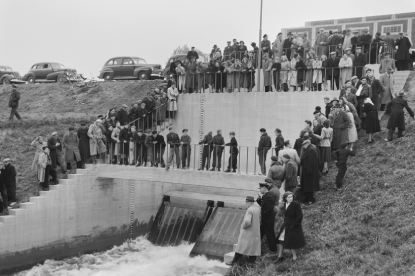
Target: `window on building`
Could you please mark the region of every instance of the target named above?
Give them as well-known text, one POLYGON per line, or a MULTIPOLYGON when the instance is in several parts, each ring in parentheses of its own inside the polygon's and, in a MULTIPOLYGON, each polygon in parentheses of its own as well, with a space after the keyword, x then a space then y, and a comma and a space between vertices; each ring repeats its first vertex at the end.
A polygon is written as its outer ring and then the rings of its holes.
POLYGON ((382 26, 382 30, 381 34, 384 35, 388 32, 391 34, 398 34, 403 31, 403 24, 398 24, 396 25, 388 25, 382 26))
POLYGON ((356 28, 348 28, 346 29, 350 29, 352 33, 357 31, 358 32, 360 33, 358 34, 362 34, 362 31, 366 29, 366 30, 370 28, 366 27, 358 27, 356 28))

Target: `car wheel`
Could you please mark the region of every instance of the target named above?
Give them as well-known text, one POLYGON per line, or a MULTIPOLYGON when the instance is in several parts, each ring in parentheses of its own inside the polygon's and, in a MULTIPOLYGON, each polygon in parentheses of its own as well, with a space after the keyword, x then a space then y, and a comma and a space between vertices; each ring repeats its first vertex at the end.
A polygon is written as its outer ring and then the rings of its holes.
POLYGON ((148 72, 142 71, 140 73, 139 71, 138 78, 140 80, 147 80, 149 79, 149 75, 146 73, 148 72))
POLYGON ((111 74, 107 73, 104 75, 104 80, 107 81, 113 80, 112 79, 111 74))
POLYGON ((32 76, 28 77, 28 81, 27 79, 28 83, 32 84, 36 82, 35 81, 34 77, 33 78, 32 76))
POLYGON ((10 80, 6 77, 4 79, 3 77, 2 84, 7 85, 5 84, 10 84, 10 80))

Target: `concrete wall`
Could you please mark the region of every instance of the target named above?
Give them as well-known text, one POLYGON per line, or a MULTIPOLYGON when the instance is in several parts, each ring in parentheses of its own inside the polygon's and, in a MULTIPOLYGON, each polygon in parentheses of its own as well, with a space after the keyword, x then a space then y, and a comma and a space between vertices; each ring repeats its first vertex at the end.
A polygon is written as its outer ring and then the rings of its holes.
MULTIPOLYGON (((314 120, 313 112, 316 106, 320 106, 324 112, 325 105, 323 99, 327 96, 331 98, 340 96, 338 91, 322 91, 318 92, 306 92, 238 93, 184 94, 179 97, 177 119, 175 125, 176 131, 180 136, 182 129, 187 128, 194 144, 199 143, 200 115, 200 100, 204 98, 204 134, 211 130, 215 136, 218 129, 222 129, 226 144, 230 141, 228 133, 235 130, 238 143, 242 147, 240 157, 241 161, 240 168, 242 173, 247 172, 246 161, 248 156, 248 173, 258 171, 258 163, 255 159, 255 149, 258 145, 260 135, 259 128, 265 128, 272 140, 274 147, 275 143, 274 129, 281 128, 285 140, 289 139, 294 143, 299 136, 300 131, 304 128, 304 120, 314 120), (247 154, 247 146, 249 149, 247 154)), ((199 151, 196 147, 196 155, 192 157, 192 164, 195 156, 198 165, 199 151)), ((228 163, 229 149, 225 153, 226 164, 228 163)), ((267 160, 271 158, 269 152, 267 160)))
POLYGON ((169 191, 182 191, 204 193, 212 193, 243 196, 256 194, 259 177, 242 175, 233 175, 192 171, 164 170, 153 168, 139 168, 127 166, 109 165, 89 166, 86 170, 79 170, 77 175, 69 175, 69 179, 60 180, 59 185, 51 186, 51 191, 41 193, 39 197, 31 197, 30 202, 21 204, 21 209, 11 210, 11 215, 0 217, 0 275, 24 269, 50 258, 57 259, 74 256, 85 253, 103 250, 122 243, 127 239, 147 233, 150 228, 165 193, 169 191))

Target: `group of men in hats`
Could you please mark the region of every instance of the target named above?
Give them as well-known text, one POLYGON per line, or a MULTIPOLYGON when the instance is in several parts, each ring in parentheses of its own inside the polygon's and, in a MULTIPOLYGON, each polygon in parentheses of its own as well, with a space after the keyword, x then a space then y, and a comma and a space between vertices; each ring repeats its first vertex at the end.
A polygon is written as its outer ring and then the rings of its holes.
POLYGON ((9 215, 8 208, 15 208, 18 206, 16 194, 16 179, 17 173, 15 167, 14 167, 10 158, 5 158, 0 164, 0 215, 9 215))

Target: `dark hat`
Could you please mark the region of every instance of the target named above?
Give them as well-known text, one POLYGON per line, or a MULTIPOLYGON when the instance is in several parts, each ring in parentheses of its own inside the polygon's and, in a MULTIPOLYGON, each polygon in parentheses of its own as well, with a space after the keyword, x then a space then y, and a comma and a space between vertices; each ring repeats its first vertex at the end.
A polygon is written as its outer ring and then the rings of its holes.
POLYGON ((313 115, 318 114, 320 114, 322 112, 318 110, 315 110, 313 113, 313 115))
POLYGON ((191 49, 192 47, 192 49, 196 47, 192 46, 191 49))
POLYGON ((261 132, 266 132, 266 129, 265 128, 261 128, 260 131, 261 132))
POLYGON ((231 41, 227 41, 227 43, 231 43, 231 41))
POLYGON ((154 130, 152 132, 153 136, 155 134, 157 134, 157 132, 158 131, 154 130))
POLYGON ((216 48, 217 46, 218 45, 214 45, 213 48, 216 48))
POLYGON ((269 187, 269 183, 259 183, 259 187, 261 188, 262 187, 267 187, 268 188, 269 187))
POLYGON ((321 111, 321 107, 320 106, 316 106, 315 109, 317 111, 321 111))
POLYGON ((342 108, 342 107, 338 102, 337 104, 332 107, 336 108, 342 108))
POLYGON ((278 161, 278 157, 276 156, 272 156, 271 159, 273 161, 278 161))
POLYGON ((359 80, 363 81, 363 80, 367 81, 367 78, 365 77, 363 77, 359 80))
POLYGON ((338 102, 340 101, 335 97, 329 102, 332 103, 335 101, 338 102))
POLYGON ((287 154, 286 153, 282 156, 287 159, 291 159, 291 157, 287 154))
POLYGON ((275 183, 273 179, 268 177, 265 179, 265 183, 267 183, 271 185, 275 183))
POLYGON ((380 36, 381 35, 378 31, 376 34, 376 35, 380 36))
POLYGON ((246 198, 246 202, 255 202, 255 201, 254 197, 250 196, 247 196, 246 198))
POLYGON ((252 41, 251 46, 256 46, 256 44, 257 43, 253 42, 252 41))
POLYGON ((347 143, 345 142, 344 142, 340 144, 340 147, 343 148, 347 147, 347 143))
POLYGON ((241 41, 239 42, 244 44, 244 41, 241 41))
POLYGON ((264 38, 268 35, 266 34, 264 34, 263 37, 264 38))
POLYGON ((351 80, 346 80, 345 83, 351 82, 351 80))

